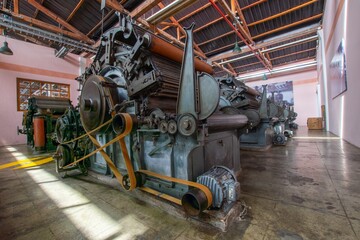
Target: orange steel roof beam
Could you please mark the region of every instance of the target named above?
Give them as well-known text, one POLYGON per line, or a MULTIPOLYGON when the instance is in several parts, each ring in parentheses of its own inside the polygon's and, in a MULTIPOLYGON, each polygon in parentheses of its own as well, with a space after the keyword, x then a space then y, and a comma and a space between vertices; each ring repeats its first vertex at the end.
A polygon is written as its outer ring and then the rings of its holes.
POLYGON ((260 0, 258 1, 243 7, 244 8, 240 8, 243 10, 247 10, 245 9, 251 8, 262 3, 266 2, 268 0, 260 0))
MULTIPOLYGON (((37 17, 39 10, 37 9, 36 8, 33 16, 34 19, 37 17)), ((44 0, 40 0, 40 4, 43 4, 44 0)), ((32 24, 29 25, 32 26, 32 24)))
POLYGON ((14 12, 18 14, 19 14, 19 1, 18 0, 14 0, 14 12))
POLYGON ((89 36, 90 35, 100 27, 102 23, 102 21, 106 21, 108 18, 114 14, 115 10, 110 10, 110 12, 105 16, 103 20, 99 20, 101 21, 97 23, 96 26, 95 26, 85 35, 89 36))
POLYGON ((224 71, 235 77, 236 76, 237 76, 236 72, 234 72, 217 63, 214 63, 215 66, 218 67, 224 71))
POLYGON ((81 7, 85 0, 80 0, 74 9, 70 14, 66 20, 66 22, 68 22, 72 19, 75 14, 79 9, 81 7))
MULTIPOLYGON (((322 13, 299 21, 283 26, 269 31, 263 33, 255 36, 252 38, 254 39, 268 35, 272 33, 286 29, 290 27, 296 26, 305 22, 313 20, 321 17, 323 15, 322 13)), ((211 42, 229 35, 233 33, 233 31, 230 31, 214 38, 208 40, 204 42, 197 44, 200 46, 205 44, 211 42)), ((216 49, 209 52, 205 53, 206 54, 219 50, 217 49, 216 49)), ((222 47, 223 48, 225 48, 230 46, 233 44, 222 47)))
POLYGON ((221 10, 215 3, 213 0, 209 0, 209 2, 211 2, 213 6, 219 13, 229 25, 235 32, 240 38, 244 43, 246 43, 249 48, 255 55, 259 60, 265 67, 265 68, 270 69, 268 65, 269 64, 265 62, 268 60, 261 58, 264 56, 255 50, 252 46, 248 44, 246 40, 237 30, 232 24, 226 17, 224 13, 221 10))
POLYGON ((132 11, 130 12, 130 16, 134 19, 136 19, 140 17, 150 10, 155 6, 163 0, 147 0, 142 3, 136 8, 132 11))
POLYGON ((316 50, 316 47, 312 48, 311 48, 295 52, 287 54, 272 58, 271 60, 274 60, 290 56, 297 54, 303 53, 311 51, 316 50))
MULTIPOLYGON (((198 13, 211 6, 211 3, 208 3, 199 8, 186 15, 178 20, 178 22, 180 22, 198 13)), ((166 27, 162 29, 162 30, 166 31, 165 30, 169 28, 170 27, 166 27)))
MULTIPOLYGON (((188 14, 179 19, 178 18, 178 22, 181 22, 198 13, 202 11, 211 6, 211 3, 208 3, 204 5, 188 14)), ((261 0, 259 1, 249 5, 239 9, 242 11, 255 6, 259 4, 268 1, 266 0, 261 0)), ((166 27, 161 30, 165 30, 169 28, 170 27, 166 27)), ((217 2, 217 0, 214 0, 214 2, 217 2)), ((239 10, 238 12, 240 12, 239 10)), ((241 19, 241 16, 240 17, 241 19)))
MULTIPOLYGON (((269 60, 274 60, 290 56, 297 54, 298 54, 311 51, 314 50, 316 50, 316 48, 312 48, 304 50, 296 52, 295 52, 288 54, 277 57, 272 58, 269 60)), ((253 62, 255 63, 251 63, 240 66, 233 68, 235 70, 240 68, 244 68, 245 67, 255 65, 260 63, 258 62, 253 62)), ((224 72, 222 71, 217 71, 219 72, 215 72, 217 73, 224 72)), ((277 64, 276 68, 278 66, 277 64)), ((312 57, 307 57, 310 58, 312 57)), ((302 60, 304 59, 299 59, 302 60)))
MULTIPOLYGON (((222 7, 227 15, 228 15, 232 22, 232 25, 235 24, 237 29, 235 30, 240 31, 240 32, 243 37, 243 38, 240 37, 245 44, 252 44, 254 43, 250 35, 248 34, 235 15, 235 13, 231 11, 230 7, 228 5, 225 1, 226 0, 218 0, 219 3, 222 7)), ((225 21, 227 22, 226 19, 225 21)))
POLYGON ((236 74, 236 72, 230 63, 227 64, 227 65, 230 70, 236 74))
MULTIPOLYGON (((211 25, 220 21, 224 19, 221 17, 220 17, 216 19, 197 28, 193 30, 193 33, 199 32, 200 31, 211 25)), ((184 36, 182 36, 181 39, 186 37, 184 36)), ((227 14, 226 16, 228 16, 227 14)))
POLYGON ((321 16, 322 18, 323 13, 321 13, 316 15, 315 15, 311 17, 298 21, 284 26, 271 30, 255 36, 254 35, 253 39, 259 38, 273 33, 284 30, 290 27, 296 26, 303 23, 320 18, 321 16))
MULTIPOLYGON (((271 66, 272 69, 273 67, 271 59, 272 60, 270 57, 269 52, 266 52, 265 54, 267 59, 269 60, 269 63, 271 66)), ((266 49, 266 48, 267 47, 263 48, 266 49)))
POLYGON ((156 12, 147 18, 146 17, 146 21, 154 25, 171 17, 177 13, 182 11, 186 8, 190 6, 196 2, 196 0, 176 0, 174 1, 173 1, 165 7, 156 12))
MULTIPOLYGON (((315 41, 314 39, 308 39, 310 40, 303 41, 297 44, 294 44, 290 46, 285 46, 281 48, 275 48, 277 49, 270 51, 266 51, 268 52, 272 52, 284 49, 295 46, 303 44, 308 42, 315 41)), ((207 54, 227 48, 233 46, 233 44, 231 44, 217 49, 215 49, 206 53, 207 54)), ((224 59, 224 57, 220 59, 216 58, 218 59, 211 59, 211 61, 214 61, 212 62, 219 60, 224 59)), ((265 46, 259 46, 261 45, 257 46, 258 48, 261 47, 267 47, 265 46)), ((228 57, 227 55, 224 56, 228 57)))
MULTIPOLYGON (((256 47, 259 48, 265 47, 276 44, 281 43, 285 41, 288 41, 308 35, 312 34, 316 34, 317 30, 317 26, 315 27, 311 27, 313 28, 303 30, 303 31, 288 35, 276 38, 276 39, 270 41, 266 41, 262 43, 257 44, 256 47)), ((240 53, 235 53, 231 52, 223 53, 212 57, 208 60, 212 61, 219 61, 219 60, 231 57, 242 54, 247 53, 250 51, 247 47, 240 53)))
POLYGON ((250 27, 264 22, 265 22, 279 17, 290 13, 316 2, 318 2, 318 0, 312 0, 310 1, 305 3, 292 8, 277 14, 275 14, 269 17, 253 22, 247 25, 250 27))
MULTIPOLYGON (((185 34, 185 31, 176 19, 172 16, 170 17, 170 21, 178 27, 183 34, 185 34)), ((206 58, 205 54, 203 52, 195 42, 192 44, 194 44, 194 48, 199 51, 199 52, 203 55, 201 56, 206 58)), ((160 9, 163 9, 165 7, 163 3, 159 2, 161 3, 158 3, 158 7, 159 5, 160 9)))
POLYGON ((85 41, 87 43, 92 44, 95 42, 89 38, 84 34, 80 31, 68 23, 57 15, 34 0, 26 0, 29 4, 38 9, 49 17, 51 18, 71 31, 81 37, 81 40, 85 41))
POLYGON ((237 0, 231 0, 232 6, 232 10, 234 14, 237 13, 240 19, 243 24, 242 24, 245 30, 250 37, 251 39, 251 35, 246 21, 241 8, 240 7, 240 6, 237 0))

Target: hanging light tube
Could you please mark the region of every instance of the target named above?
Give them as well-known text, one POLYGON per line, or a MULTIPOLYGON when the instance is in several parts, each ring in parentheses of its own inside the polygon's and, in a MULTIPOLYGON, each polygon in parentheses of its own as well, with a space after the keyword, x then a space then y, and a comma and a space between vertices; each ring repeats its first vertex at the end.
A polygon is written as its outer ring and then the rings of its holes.
POLYGON ((310 61, 312 62, 303 63, 291 66, 289 66, 272 70, 270 71, 264 71, 246 75, 240 76, 239 75, 236 79, 241 81, 258 77, 263 77, 264 75, 267 76, 278 73, 288 72, 296 70, 298 70, 310 67, 315 66, 317 65, 317 61, 310 61))

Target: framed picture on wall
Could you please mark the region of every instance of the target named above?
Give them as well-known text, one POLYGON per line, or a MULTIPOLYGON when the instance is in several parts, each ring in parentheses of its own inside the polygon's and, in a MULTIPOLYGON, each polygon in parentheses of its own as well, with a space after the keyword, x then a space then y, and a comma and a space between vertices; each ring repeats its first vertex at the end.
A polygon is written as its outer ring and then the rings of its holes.
MULTIPOLYGON (((285 81, 287 82, 283 82, 267 84, 267 98, 270 99, 277 104, 281 106, 294 106, 293 86, 293 82, 291 81, 285 81)), ((255 90, 261 92, 263 91, 262 86, 255 86, 255 90)))
POLYGON ((330 84, 331 96, 333 99, 335 98, 347 90, 347 85, 346 68, 345 51, 344 44, 344 40, 342 39, 336 52, 335 52, 331 62, 330 65, 329 71, 330 75, 330 84))

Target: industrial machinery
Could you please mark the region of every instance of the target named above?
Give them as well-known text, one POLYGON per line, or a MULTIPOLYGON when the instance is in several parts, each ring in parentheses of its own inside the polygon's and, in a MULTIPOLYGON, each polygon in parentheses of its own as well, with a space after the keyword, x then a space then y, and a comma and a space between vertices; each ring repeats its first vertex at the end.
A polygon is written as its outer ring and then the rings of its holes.
POLYGON ((243 82, 238 82, 231 78, 219 78, 218 80, 221 92, 219 107, 222 112, 229 114, 244 114, 249 118, 248 127, 243 129, 245 132, 240 137, 241 149, 258 150, 265 150, 272 146, 272 144, 279 145, 285 145, 288 137, 292 137, 294 131, 290 127, 296 127, 295 121, 297 114, 288 106, 280 106, 274 102, 273 97, 269 99, 267 97, 266 85, 263 85, 263 91, 261 94, 255 90, 247 86, 243 82))
POLYGON ((297 115, 297 114, 294 110, 292 106, 287 106, 286 108, 285 106, 284 114, 286 119, 285 124, 285 130, 284 132, 285 136, 289 137, 291 138, 294 134, 294 133, 298 128, 298 124, 295 123, 295 122, 297 115))
POLYGON ((18 134, 27 134, 27 144, 33 148, 35 152, 54 151, 56 148, 56 143, 54 131, 57 118, 64 114, 67 108, 71 107, 71 102, 69 99, 59 98, 52 98, 39 96, 35 96, 28 99, 28 111, 23 113, 22 129, 18 129, 18 134))
POLYGON ((186 29, 186 42, 184 51, 133 23, 130 18, 120 14, 118 27, 112 29, 104 35, 93 63, 79 79, 81 85, 80 106, 79 110, 82 125, 93 146, 90 153, 81 158, 74 158, 59 166, 59 171, 65 171, 89 157, 89 169, 98 173, 115 177, 125 190, 139 189, 183 206, 186 213, 194 217, 209 208, 229 211, 240 197, 240 183, 236 180, 241 170, 239 136, 242 128, 247 127, 248 119, 244 114, 233 114, 219 111, 220 92, 218 82, 212 75, 212 67, 193 56, 193 47, 192 26, 186 29))
POLYGON ((57 119, 55 127, 56 138, 58 145, 54 156, 56 167, 56 172, 60 174, 64 178, 68 171, 76 169, 80 170, 82 174, 86 175, 88 170, 89 162, 87 159, 83 161, 77 163, 68 168, 64 169, 64 165, 65 166, 88 154, 90 149, 92 148, 92 144, 90 140, 87 136, 84 136, 85 132, 80 120, 80 115, 78 110, 70 106, 62 116, 57 119))
POLYGON ((244 83, 225 78, 227 79, 219 79, 219 81, 221 92, 221 98, 220 103, 221 107, 221 111, 233 114, 243 114, 247 116, 249 120, 248 122, 248 126, 240 137, 241 149, 252 150, 267 150, 273 143, 274 130, 271 117, 269 115, 269 104, 266 90, 261 94, 255 90, 247 86, 244 83))

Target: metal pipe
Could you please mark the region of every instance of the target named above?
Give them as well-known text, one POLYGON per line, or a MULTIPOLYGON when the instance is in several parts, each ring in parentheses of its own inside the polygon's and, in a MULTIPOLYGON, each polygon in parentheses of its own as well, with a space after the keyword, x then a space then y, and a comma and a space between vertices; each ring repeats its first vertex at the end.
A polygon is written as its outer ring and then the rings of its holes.
POLYGON ((218 114, 214 114, 208 118, 207 121, 207 125, 209 129, 209 132, 223 131, 236 129, 240 129, 247 125, 248 124, 248 120, 247 116, 239 114, 235 115, 218 114))
POLYGON ((208 208, 210 204, 209 203, 207 198, 204 192, 199 189, 195 188, 193 188, 183 195, 181 202, 182 205, 186 213, 191 216, 197 216, 202 212, 208 208))
MULTIPOLYGON (((317 34, 317 31, 320 25, 318 24, 315 24, 296 30, 289 32, 291 33, 284 34, 264 40, 259 43, 257 43, 255 47, 258 49, 264 48, 272 45, 279 44, 280 44, 286 41, 291 41, 296 38, 299 38, 304 36, 313 34, 317 34)), ((228 52, 220 54, 214 56, 209 59, 210 62, 214 62, 223 59, 234 57, 234 53, 228 51, 228 52)), ((242 50, 242 54, 244 54, 249 52, 251 51, 247 48, 243 48, 242 50)), ((241 54, 236 54, 239 55, 241 54)))
POLYGON ((250 87, 247 86, 246 88, 246 92, 252 95, 256 96, 260 96, 260 93, 254 89, 250 87))
POLYGON ((258 59, 265 67, 266 69, 270 70, 270 69, 267 63, 265 63, 263 59, 261 59, 260 55, 259 57, 260 53, 261 52, 257 52, 251 45, 247 43, 246 39, 242 36, 228 19, 222 11, 215 3, 213 0, 209 0, 210 2, 213 6, 221 15, 228 24, 242 40, 248 47, 258 59))
MULTIPOLYGON (((309 41, 318 39, 318 36, 316 35, 310 37, 302 39, 292 42, 281 45, 274 47, 265 49, 262 51, 258 50, 260 51, 260 54, 269 52, 286 47, 287 47, 299 44, 304 42, 308 42, 309 41)), ((236 58, 221 62, 221 63, 218 64, 222 65, 228 63, 230 63, 236 61, 256 55, 253 53, 249 53, 251 54, 246 55, 236 58)))
MULTIPOLYGON (((120 113, 117 113, 113 118, 112 127, 114 132, 118 135, 124 133, 125 130, 127 126, 126 125, 126 120, 124 115, 120 113)), ((136 116, 131 114, 129 114, 133 122, 132 125, 133 125, 132 128, 137 128, 138 120, 136 116)))
MULTIPOLYGON (((300 64, 294 66, 286 67, 278 69, 272 70, 268 73, 269 72, 259 72, 243 76, 241 76, 241 75, 236 78, 237 80, 242 81, 250 79, 252 79, 251 81, 255 81, 257 77, 258 78, 262 78, 264 75, 264 74, 268 77, 271 75, 281 73, 287 73, 291 71, 297 71, 295 70, 301 71, 299 70, 303 71, 313 69, 311 68, 316 67, 317 63, 316 61, 311 61, 313 62, 308 62, 300 64)), ((248 82, 250 82, 249 81, 245 81, 248 82)))
POLYGON ((190 5, 196 2, 195 0, 176 0, 154 14, 146 19, 146 21, 152 24, 156 24, 166 19, 170 16, 171 16, 184 9, 190 5))
MULTIPOLYGON (((154 53, 158 54, 179 63, 182 63, 182 59, 183 57, 184 51, 175 46, 168 42, 154 35, 146 34, 145 33, 144 37, 149 37, 150 39, 150 43, 149 50, 154 53)), ((195 68, 197 71, 204 72, 211 74, 213 73, 213 69, 212 66, 202 61, 197 58, 194 58, 195 64, 195 68)))

